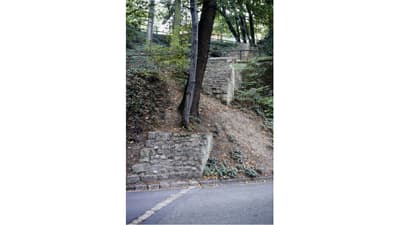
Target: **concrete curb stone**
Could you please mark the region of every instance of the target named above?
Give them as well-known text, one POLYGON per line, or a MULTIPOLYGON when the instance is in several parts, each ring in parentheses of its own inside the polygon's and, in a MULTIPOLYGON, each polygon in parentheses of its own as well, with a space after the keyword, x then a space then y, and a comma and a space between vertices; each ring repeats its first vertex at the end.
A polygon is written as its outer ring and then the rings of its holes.
POLYGON ((252 183, 273 182, 273 176, 267 177, 243 178, 228 179, 224 180, 215 179, 209 180, 191 180, 187 181, 177 180, 179 181, 173 180, 159 181, 158 183, 146 184, 141 183, 141 184, 128 184, 126 189, 128 192, 137 191, 152 191, 156 190, 177 189, 184 188, 192 186, 209 187, 217 186, 227 184, 233 184, 237 183, 241 184, 252 183))
POLYGON ((148 190, 156 190, 160 189, 160 184, 150 184, 147 186, 148 190))
POLYGON ((170 184, 170 187, 175 188, 186 187, 188 186, 188 182, 186 181, 176 181, 178 182, 174 182, 170 184))
POLYGON ((160 184, 160 189, 166 189, 170 188, 170 183, 165 181, 161 181, 160 184))
POLYGON ((147 185, 143 184, 138 184, 134 186, 134 190, 137 191, 145 191, 147 189, 147 185))

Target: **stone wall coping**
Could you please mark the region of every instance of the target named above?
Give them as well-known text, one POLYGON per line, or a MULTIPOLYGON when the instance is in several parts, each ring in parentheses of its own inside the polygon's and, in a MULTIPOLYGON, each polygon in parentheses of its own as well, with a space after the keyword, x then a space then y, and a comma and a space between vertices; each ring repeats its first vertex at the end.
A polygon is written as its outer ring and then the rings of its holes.
POLYGON ((192 186, 205 187, 211 187, 229 184, 237 184, 258 183, 273 182, 273 176, 259 176, 261 177, 249 178, 245 178, 223 179, 210 179, 208 180, 204 179, 179 181, 175 180, 169 180, 171 181, 166 180, 154 183, 148 184, 135 184, 130 186, 128 185, 126 189, 127 193, 128 192, 152 191, 157 190, 180 189, 192 186))
POLYGON ((157 131, 148 131, 148 135, 149 133, 156 134, 170 134, 178 136, 187 137, 189 137, 193 135, 208 135, 213 133, 209 132, 200 132, 192 133, 186 132, 188 133, 184 132, 180 132, 164 131, 161 130, 157 131))
POLYGON ((220 61, 225 60, 232 60, 237 58, 235 57, 209 57, 208 60, 222 60, 220 61))

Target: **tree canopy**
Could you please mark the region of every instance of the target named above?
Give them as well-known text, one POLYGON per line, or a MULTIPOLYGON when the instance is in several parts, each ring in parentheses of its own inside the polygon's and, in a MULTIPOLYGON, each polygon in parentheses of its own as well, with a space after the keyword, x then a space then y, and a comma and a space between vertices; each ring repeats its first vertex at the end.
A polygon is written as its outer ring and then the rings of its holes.
POLYGON ((127 39, 127 46, 130 46, 129 42, 136 35, 141 32, 147 32, 146 39, 147 47, 152 50, 153 33, 158 31, 157 27, 162 28, 167 35, 169 41, 168 52, 172 52, 169 56, 169 62, 173 62, 173 58, 186 63, 186 49, 191 48, 190 55, 190 63, 187 67, 190 75, 187 79, 185 91, 179 108, 184 116, 183 121, 184 126, 188 127, 189 121, 189 117, 199 117, 199 112, 200 92, 207 62, 209 53, 211 39, 218 37, 221 39, 232 40, 237 43, 249 43, 250 46, 254 47, 260 44, 261 50, 265 48, 268 55, 272 55, 273 15, 273 0, 267 0, 157 0, 126 0, 126 7, 127 39), (200 14, 200 20, 197 19, 200 14))

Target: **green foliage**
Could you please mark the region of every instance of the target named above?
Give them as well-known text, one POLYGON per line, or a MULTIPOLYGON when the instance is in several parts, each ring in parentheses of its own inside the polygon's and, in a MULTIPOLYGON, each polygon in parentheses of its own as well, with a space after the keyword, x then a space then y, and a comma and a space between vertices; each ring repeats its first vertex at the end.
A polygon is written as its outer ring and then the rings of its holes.
POLYGON ((224 162, 217 162, 219 161, 215 158, 209 158, 207 162, 206 166, 203 173, 204 176, 216 176, 220 178, 224 178, 225 179, 230 177, 231 178, 237 177, 238 173, 238 170, 235 168, 231 168, 226 166, 224 162))
POLYGON ((231 158, 237 162, 239 163, 243 163, 242 154, 240 150, 236 148, 232 150, 231 153, 231 158))
POLYGON ((238 164, 236 167, 236 168, 239 173, 243 173, 245 170, 245 168, 243 164, 238 164))
POLYGON ((218 159, 211 157, 208 160, 204 169, 203 175, 209 177, 215 176, 221 179, 233 178, 237 177, 241 174, 248 177, 255 177, 258 175, 255 168, 251 166, 247 167, 243 164, 242 157, 242 153, 238 150, 233 150, 231 153, 231 157, 238 163, 237 165, 233 167, 229 167, 223 162, 219 162, 218 159))
POLYGON ((128 49, 126 53, 127 61, 127 68, 126 66, 127 74, 128 76, 134 74, 140 74, 145 75, 149 73, 154 73, 158 71, 158 69, 157 65, 153 62, 151 58, 146 56, 139 56, 140 52, 137 50, 132 50, 128 49))
POLYGON ((256 171, 253 167, 249 167, 245 169, 245 175, 249 177, 256 177, 258 175, 256 171))
POLYGON ((226 173, 227 175, 228 176, 232 178, 237 177, 237 169, 235 168, 231 168, 229 169, 228 169, 226 173))
POLYGON ((204 169, 203 174, 205 176, 212 176, 213 174, 213 172, 210 167, 206 166, 204 169))
POLYGON ((256 58, 250 61, 242 72, 243 76, 243 81, 241 89, 237 93, 236 99, 241 105, 254 111, 258 114, 264 117, 265 121, 265 125, 272 128, 273 120, 273 98, 272 94, 273 82, 273 78, 272 61, 267 57, 262 58, 256 58))
POLYGON ((127 0, 126 3, 126 20, 127 24, 128 24, 135 28, 139 28, 146 22, 147 18, 148 5, 148 1, 144 0, 127 0))
POLYGON ((248 9, 251 13, 254 21, 254 25, 255 33, 261 34, 264 36, 268 30, 273 30, 273 0, 240 0, 236 1, 226 0, 218 0, 218 11, 214 27, 216 28, 215 31, 216 34, 227 34, 229 29, 228 29, 226 24, 228 19, 234 27, 238 16, 243 16, 248 17, 248 9), (226 18, 223 18, 221 13, 225 10, 226 18))
POLYGON ((145 37, 141 35, 140 30, 141 26, 143 26, 147 19, 147 14, 148 2, 145 0, 127 0, 126 3, 126 37, 127 47, 132 47, 132 42, 138 42, 142 41, 146 38, 145 37))
POLYGON ((270 29, 266 37, 260 41, 258 43, 259 50, 263 53, 268 56, 272 56, 273 54, 273 31, 271 30, 270 29))
POLYGON ((150 72, 144 73, 134 72, 130 71, 127 75, 126 90, 126 117, 127 139, 128 143, 137 141, 138 135, 144 132, 144 131, 154 129, 160 122, 165 112, 165 110, 169 103, 165 95, 165 91, 161 91, 166 84, 160 79, 158 73, 150 72))
POLYGON ((221 37, 224 36, 231 36, 231 33, 229 29, 227 24, 226 24, 225 20, 221 14, 219 13, 217 13, 214 22, 213 29, 213 33, 214 33, 221 37))
POLYGON ((128 49, 134 49, 141 45, 141 43, 144 43, 146 38, 144 32, 142 32, 136 28, 127 23, 126 28, 126 45, 128 49))
POLYGON ((219 166, 220 167, 216 167, 216 171, 218 175, 218 177, 225 177, 227 174, 227 169, 224 163, 220 163, 219 166))
POLYGON ((151 49, 147 47, 147 50, 150 54, 150 58, 152 62, 156 65, 156 67, 159 72, 164 71, 168 72, 174 75, 177 80, 185 80, 189 65, 189 60, 187 56, 187 49, 181 46, 174 48, 158 45, 152 44, 151 49))
POLYGON ((235 50, 238 46, 239 45, 235 42, 223 41, 225 42, 217 41, 211 41, 210 46, 210 55, 213 57, 222 57, 233 50, 235 50))
POLYGON ((168 36, 169 46, 158 45, 154 44, 146 47, 146 52, 150 53, 150 57, 157 67, 159 72, 162 71, 166 71, 173 75, 173 79, 174 78, 182 82, 186 80, 189 67, 189 58, 188 56, 190 51, 189 46, 189 40, 187 35, 183 35, 178 32, 174 32, 172 35, 168 36))

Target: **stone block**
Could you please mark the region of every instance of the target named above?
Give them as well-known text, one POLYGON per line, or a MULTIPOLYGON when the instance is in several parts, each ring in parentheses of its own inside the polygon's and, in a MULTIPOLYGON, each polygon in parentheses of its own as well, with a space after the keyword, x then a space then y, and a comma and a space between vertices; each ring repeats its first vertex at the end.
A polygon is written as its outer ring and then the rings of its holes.
POLYGON ((135 188, 135 184, 131 184, 127 183, 126 188, 128 190, 134 190, 135 188))
POLYGON ((145 145, 146 147, 150 147, 150 148, 154 146, 154 140, 146 140, 145 145))
POLYGON ((157 180, 165 180, 169 178, 169 174, 158 174, 157 176, 157 180))
POLYGON ((148 190, 156 190, 160 188, 160 185, 158 184, 149 184, 148 186, 148 190))
POLYGON ((170 183, 165 181, 161 181, 160 184, 160 188, 170 188, 170 183))
POLYGON ((189 182, 189 186, 198 186, 199 184, 199 182, 194 180, 190 180, 189 182))
POLYGON ((127 179, 127 183, 130 184, 134 184, 139 182, 140 180, 139 176, 137 175, 131 175, 133 176, 128 176, 127 179))
POLYGON ((150 153, 151 149, 147 148, 143 148, 140 152, 140 157, 139 161, 142 162, 149 162, 150 158, 150 153))
POLYGON ((147 189, 147 185, 142 184, 138 184, 134 186, 135 191, 143 191, 147 189))
POLYGON ((141 173, 146 172, 147 169, 147 165, 142 163, 138 163, 140 164, 136 164, 132 166, 132 172, 136 174, 137 174, 141 173))
POLYGON ((165 141, 170 139, 171 135, 171 133, 169 132, 157 132, 156 134, 156 138, 157 140, 161 140, 165 141))
POLYGON ((170 186, 172 188, 177 188, 186 187, 188 186, 188 182, 184 181, 178 181, 176 182, 172 182, 170 186))
POLYGON ((156 137, 157 132, 148 132, 148 139, 150 140, 151 139, 155 139, 156 137))
POLYGON ((145 176, 141 176, 141 181, 147 182, 156 181, 157 179, 157 175, 143 175, 145 176))

